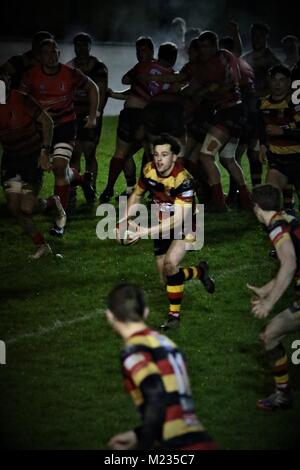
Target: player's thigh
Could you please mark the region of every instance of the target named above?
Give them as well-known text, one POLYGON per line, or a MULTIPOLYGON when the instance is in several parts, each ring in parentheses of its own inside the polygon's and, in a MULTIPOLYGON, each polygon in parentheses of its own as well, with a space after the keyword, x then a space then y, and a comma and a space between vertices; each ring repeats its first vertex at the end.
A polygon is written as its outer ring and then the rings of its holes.
POLYGON ((168 271, 173 271, 180 263, 184 257, 186 253, 186 244, 185 240, 173 240, 166 254, 164 262, 164 269, 168 271))
POLYGON ((265 344, 266 349, 270 350, 277 346, 283 338, 288 334, 295 331, 300 330, 300 310, 296 311, 292 311, 290 307, 274 317, 267 325, 264 331, 261 336, 265 344))

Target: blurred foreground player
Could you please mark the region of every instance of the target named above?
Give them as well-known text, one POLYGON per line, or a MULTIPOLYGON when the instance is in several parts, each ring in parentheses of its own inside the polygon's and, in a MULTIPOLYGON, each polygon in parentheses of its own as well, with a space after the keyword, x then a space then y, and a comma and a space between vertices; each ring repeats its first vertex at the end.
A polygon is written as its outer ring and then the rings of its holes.
POLYGON ((53 131, 53 122, 48 113, 41 108, 39 104, 29 96, 16 90, 10 90, 10 80, 5 75, 4 80, 6 84, 6 104, 0 104, 0 142, 3 147, 3 153, 1 165, 1 180, 10 213, 20 224, 36 246, 37 252, 30 257, 35 259, 52 252, 43 235, 36 227, 33 221, 33 213, 53 206, 58 214, 55 220, 57 226, 63 227, 65 223, 65 213, 57 196, 50 198, 46 201, 36 199, 41 186, 43 170, 50 170, 49 153, 53 131))
POLYGON ((294 278, 296 289, 296 295, 295 302, 289 307, 274 317, 266 326, 259 337, 263 342, 265 351, 272 368, 275 384, 275 391, 266 398, 257 401, 257 409, 268 411, 290 407, 292 403, 292 396, 289 382, 288 369, 288 359, 282 341, 287 334, 300 330, 300 221, 280 210, 280 190, 269 184, 254 187, 252 194, 255 214, 258 220, 266 226, 270 239, 276 250, 280 265, 277 275, 261 288, 248 285, 249 289, 254 292, 256 298, 252 300, 252 312, 259 319, 265 319, 282 296, 294 278))
POLYGON ((125 389, 132 397, 141 417, 142 422, 140 426, 132 430, 118 434, 111 438, 107 446, 114 450, 126 450, 131 449, 148 450, 157 448, 164 449, 191 450, 216 450, 216 445, 196 417, 186 366, 182 353, 172 341, 149 328, 144 321, 150 312, 145 303, 143 290, 138 286, 131 284, 120 284, 111 291, 108 298, 107 320, 112 327, 122 338, 125 344, 121 354, 122 367, 125 389))

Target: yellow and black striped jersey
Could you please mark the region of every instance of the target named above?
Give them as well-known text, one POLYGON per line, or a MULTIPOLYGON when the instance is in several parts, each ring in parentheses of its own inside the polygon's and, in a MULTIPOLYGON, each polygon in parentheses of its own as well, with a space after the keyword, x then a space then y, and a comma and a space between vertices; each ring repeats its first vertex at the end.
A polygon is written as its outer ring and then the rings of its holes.
POLYGON ((150 329, 146 328, 127 339, 126 344, 121 356, 125 388, 131 395, 135 404, 140 412, 143 421, 145 402, 144 385, 149 377, 157 377, 163 383, 163 393, 166 406, 162 428, 157 436, 159 446, 171 449, 183 447, 199 443, 212 447, 212 440, 196 417, 195 410, 190 388, 189 380, 183 355, 172 341, 166 337, 150 329))
POLYGON ((261 143, 267 143, 270 151, 275 154, 283 155, 287 155, 300 153, 300 133, 295 131, 300 129, 300 105, 294 105, 291 100, 289 95, 280 101, 274 101, 270 95, 261 99, 259 105, 260 111, 263 118, 265 128, 269 125, 275 125, 281 127, 283 130, 283 135, 275 136, 266 136, 262 139, 267 141, 261 143))

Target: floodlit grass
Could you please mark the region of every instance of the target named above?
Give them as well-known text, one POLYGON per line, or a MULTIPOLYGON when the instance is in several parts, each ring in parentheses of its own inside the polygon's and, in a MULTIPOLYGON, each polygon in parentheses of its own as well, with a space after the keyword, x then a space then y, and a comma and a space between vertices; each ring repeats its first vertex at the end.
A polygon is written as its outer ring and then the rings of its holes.
MULTIPOLYGON (((141 241, 133 247, 122 247, 112 240, 103 241, 97 240, 95 210, 88 212, 80 190, 78 215, 71 221, 63 239, 50 241, 56 252, 62 253, 63 259, 48 257, 30 263, 26 256, 33 251, 30 241, 6 215, 3 196, 1 195, 1 310, 0 339, 7 343, 7 365, 0 366, 0 395, 1 443, 3 447, 26 449, 103 449, 111 435, 137 426, 138 418, 130 399, 123 391, 120 372, 119 351, 122 345, 105 321, 104 312, 107 293, 115 283, 126 280, 140 283, 145 290, 151 310, 150 325, 157 328, 166 317, 167 302, 164 290, 157 279, 151 241, 141 241)), ((268 256, 269 246, 266 235, 251 215, 231 210, 228 214, 205 216, 205 245, 201 252, 191 252, 186 257, 185 264, 193 264, 201 258, 208 261, 216 281, 216 293, 211 297, 196 280, 186 284, 182 326, 170 335, 186 353, 198 416, 223 449, 260 449, 293 448, 299 443, 300 389, 299 366, 291 366, 291 376, 295 389, 295 407, 291 410, 266 415, 255 410, 255 401, 270 391, 273 385, 256 337, 264 323, 254 319, 249 310, 250 296, 245 282, 261 285, 276 271, 277 263, 268 256)), ((105 118, 102 141, 98 151, 100 169, 98 190, 103 191, 109 160, 114 147, 116 118, 105 118)), ((293 294, 290 289, 274 311, 279 311, 291 301, 293 294)), ((51 175, 46 175, 43 194, 51 194, 53 181, 51 175)), ((51 220, 39 215, 37 223, 47 233, 51 220)), ((293 335, 284 342, 290 356, 293 335)), ((117 184, 117 192, 125 189, 123 176, 117 184)))

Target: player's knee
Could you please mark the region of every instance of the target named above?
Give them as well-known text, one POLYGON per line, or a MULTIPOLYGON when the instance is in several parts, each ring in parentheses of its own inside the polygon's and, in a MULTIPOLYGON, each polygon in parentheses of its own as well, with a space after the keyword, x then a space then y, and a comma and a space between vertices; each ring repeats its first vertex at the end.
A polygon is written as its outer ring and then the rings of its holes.
POLYGON ((163 266, 163 274, 165 277, 168 276, 173 275, 177 270, 177 266, 175 262, 170 259, 166 259, 163 266))

